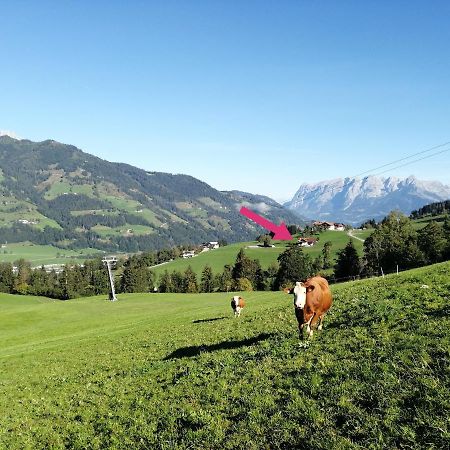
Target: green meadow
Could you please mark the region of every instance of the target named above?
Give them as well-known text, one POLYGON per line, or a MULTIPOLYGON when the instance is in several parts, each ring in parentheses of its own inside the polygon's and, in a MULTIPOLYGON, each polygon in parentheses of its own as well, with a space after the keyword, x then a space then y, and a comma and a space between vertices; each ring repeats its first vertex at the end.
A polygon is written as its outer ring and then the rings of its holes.
POLYGON ((118 302, 109 302, 102 296, 62 302, 43 298, 0 294, 0 377, 1 395, 0 448, 11 449, 273 449, 311 448, 324 449, 449 448, 450 377, 449 369, 450 327, 449 318, 450 262, 390 276, 332 286, 335 301, 325 320, 324 329, 308 341, 299 341, 291 297, 281 292, 253 292, 242 294, 248 304, 239 319, 232 318, 229 294, 121 294, 118 302))
MULTIPOLYGON (((275 247, 270 248, 258 247, 258 241, 246 242, 228 245, 224 247, 206 252, 201 253, 192 258, 186 259, 178 259, 152 268, 153 272, 158 275, 162 274, 165 270, 174 271, 172 270, 185 271, 189 265, 199 277, 205 265, 210 265, 214 273, 222 272, 225 265, 230 264, 234 264, 237 255, 240 249, 244 248, 246 253, 250 258, 259 260, 263 268, 267 268, 271 264, 275 262, 280 254, 284 251, 289 244, 297 240, 298 236, 295 236, 293 241, 274 241, 275 247)), ((318 234, 319 240, 313 247, 305 247, 304 252, 314 258, 321 254, 324 244, 328 241, 332 242, 331 253, 332 257, 335 258, 339 250, 343 249, 350 239, 352 239, 357 250, 362 256, 363 248, 363 242, 357 239, 350 238, 346 232, 334 231, 326 231, 318 234)), ((371 230, 355 230, 353 235, 364 239, 370 234, 371 230)))
POLYGON ((62 249, 48 245, 41 245, 25 242, 23 243, 17 243, 7 244, 6 247, 0 249, 0 262, 13 262, 22 258, 30 262, 33 267, 50 264, 83 263, 88 256, 99 254, 100 255, 104 253, 95 249, 88 249, 70 250, 62 249))

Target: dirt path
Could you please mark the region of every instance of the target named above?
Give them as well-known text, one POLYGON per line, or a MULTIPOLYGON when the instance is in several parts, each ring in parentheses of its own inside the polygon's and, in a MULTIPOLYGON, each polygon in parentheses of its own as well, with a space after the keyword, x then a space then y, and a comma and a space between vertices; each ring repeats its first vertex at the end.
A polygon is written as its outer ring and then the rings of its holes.
POLYGON ((354 230, 350 230, 347 232, 348 236, 350 236, 352 238, 356 239, 362 242, 366 241, 365 240, 359 237, 353 235, 352 232, 354 230))

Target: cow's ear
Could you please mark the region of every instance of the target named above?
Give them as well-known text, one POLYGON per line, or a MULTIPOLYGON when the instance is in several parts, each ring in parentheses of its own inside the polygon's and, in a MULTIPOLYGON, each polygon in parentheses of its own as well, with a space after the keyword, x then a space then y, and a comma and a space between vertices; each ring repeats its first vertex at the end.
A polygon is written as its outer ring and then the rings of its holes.
POLYGON ((292 294, 293 292, 293 288, 284 288, 283 291, 287 294, 292 294))
POLYGON ((315 286, 314 285, 310 285, 306 287, 306 291, 309 292, 313 291, 315 288, 315 286))

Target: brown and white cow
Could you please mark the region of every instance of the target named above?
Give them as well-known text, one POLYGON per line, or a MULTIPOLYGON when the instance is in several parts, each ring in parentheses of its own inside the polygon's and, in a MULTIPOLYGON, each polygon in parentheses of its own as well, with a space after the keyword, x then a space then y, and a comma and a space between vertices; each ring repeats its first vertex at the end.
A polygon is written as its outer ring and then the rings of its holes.
POLYGON ((233 296, 233 297, 231 301, 231 306, 234 312, 234 316, 237 317, 239 317, 242 309, 243 308, 245 307, 245 303, 242 297, 238 296, 233 296))
POLYGON ((321 330, 323 326, 323 320, 326 313, 332 305, 332 297, 327 280, 319 276, 315 276, 303 282, 297 282, 293 289, 285 289, 285 292, 294 294, 294 300, 295 314, 298 322, 300 339, 303 337, 303 327, 307 324, 308 337, 312 337, 314 329, 320 319, 318 330, 321 330))

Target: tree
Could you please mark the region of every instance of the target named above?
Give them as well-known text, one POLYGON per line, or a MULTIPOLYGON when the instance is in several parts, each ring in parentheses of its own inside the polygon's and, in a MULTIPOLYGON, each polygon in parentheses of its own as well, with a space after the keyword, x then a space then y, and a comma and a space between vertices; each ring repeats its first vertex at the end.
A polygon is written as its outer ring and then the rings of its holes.
POLYGON ((278 258, 279 268, 275 282, 275 288, 278 289, 285 286, 290 285, 298 281, 305 280, 314 274, 313 263, 310 256, 306 254, 304 254, 302 248, 297 246, 289 246, 278 258))
POLYGON ((214 279, 212 270, 210 266, 206 265, 203 270, 201 278, 201 292, 207 292, 205 293, 213 292, 214 288, 214 279))
POLYGON ((86 295, 92 295, 105 294, 109 292, 109 282, 107 270, 105 266, 99 258, 94 260, 89 261, 85 261, 83 273, 88 282, 86 295))
POLYGON ((354 277, 359 275, 361 271, 361 262, 354 244, 352 239, 350 239, 345 248, 339 251, 336 264, 334 268, 334 274, 337 279, 341 278, 354 277))
POLYGON ((140 261, 137 259, 130 258, 125 264, 120 285, 121 292, 135 293, 140 292, 149 292, 150 288, 153 288, 153 280, 152 275, 146 266, 142 265, 140 261))
POLYGON ((276 278, 279 268, 279 266, 277 262, 272 262, 267 269, 263 273, 263 280, 262 287, 260 287, 264 290, 270 290, 274 289, 275 282, 276 278))
POLYGON ((424 254, 427 263, 431 264, 442 261, 445 254, 447 243, 445 236, 443 227, 434 221, 430 221, 423 229, 419 231, 418 236, 419 247, 424 254))
POLYGON ((168 271, 169 270, 165 270, 163 274, 161 276, 159 282, 159 291, 163 293, 169 293, 173 292, 173 286, 171 276, 168 271))
POLYGON ((328 269, 332 267, 332 263, 331 252, 332 243, 331 241, 326 241, 322 250, 322 265, 323 269, 328 269))
POLYGON ((17 274, 14 281, 14 292, 18 294, 28 294, 30 275, 31 277, 31 266, 28 262, 23 259, 20 259, 13 264, 17 267, 17 274))
POLYGON ((260 235, 257 240, 259 242, 263 244, 263 247, 271 247, 272 243, 272 240, 270 235, 266 234, 262 235, 260 235))
POLYGON ((413 227, 411 220, 399 212, 395 211, 390 213, 364 242, 364 255, 366 263, 366 269, 368 273, 379 273, 380 268, 383 268, 384 272, 394 271, 397 265, 404 269, 417 267, 423 264, 423 255, 418 246, 417 233, 413 227))
POLYGON ((446 244, 443 256, 444 261, 445 260, 449 260, 450 258, 450 216, 446 215, 443 225, 443 234, 446 241, 446 244))
POLYGON ((228 265, 225 265, 224 268, 223 272, 219 275, 218 286, 219 290, 222 292, 230 292, 233 286, 233 275, 232 277, 233 270, 232 266, 228 265))
POLYGON ((194 271, 192 270, 191 266, 188 266, 184 273, 184 290, 182 290, 186 293, 197 293, 198 291, 197 277, 194 271))
POLYGON ((299 226, 298 225, 290 224, 286 226, 291 235, 297 234, 301 230, 299 226))
POLYGON ((30 278, 29 294, 33 295, 42 296, 50 296, 51 288, 49 284, 49 277, 43 266, 41 268, 33 270, 31 273, 30 278))
POLYGON ((13 267, 11 263, 0 263, 0 292, 11 293, 13 292, 14 284, 14 280, 13 267))
POLYGON ((186 292, 185 289, 185 285, 184 274, 179 271, 175 270, 171 273, 172 287, 172 292, 177 293, 181 293, 186 292))
POLYGON ((263 276, 261 266, 258 260, 253 260, 245 255, 245 251, 241 248, 236 258, 236 262, 233 268, 232 276, 235 281, 241 278, 247 278, 252 284, 256 289, 259 289, 263 282, 263 276))
POLYGON ((238 291, 253 291, 253 287, 251 282, 248 278, 242 277, 243 278, 238 278, 235 282, 235 290, 238 291))

